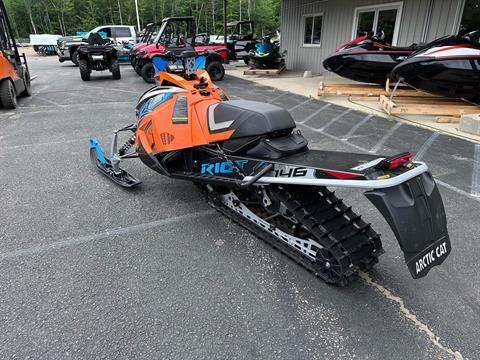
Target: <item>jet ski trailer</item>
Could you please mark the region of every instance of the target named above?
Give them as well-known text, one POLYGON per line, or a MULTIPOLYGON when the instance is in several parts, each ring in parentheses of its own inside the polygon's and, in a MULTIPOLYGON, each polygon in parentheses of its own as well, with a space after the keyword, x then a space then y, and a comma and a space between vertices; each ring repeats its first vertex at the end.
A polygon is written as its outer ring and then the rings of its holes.
POLYGON ((465 35, 445 37, 430 44, 424 49, 415 53, 392 70, 392 78, 397 81, 402 81, 417 89, 448 98, 461 98, 480 105, 480 44, 479 40, 480 30, 465 35))

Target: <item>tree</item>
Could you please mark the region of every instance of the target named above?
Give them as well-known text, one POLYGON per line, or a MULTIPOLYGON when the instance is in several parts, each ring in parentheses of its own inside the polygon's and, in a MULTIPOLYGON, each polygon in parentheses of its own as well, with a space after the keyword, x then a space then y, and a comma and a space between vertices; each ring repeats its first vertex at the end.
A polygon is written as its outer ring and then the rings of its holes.
POLYGON ((61 34, 66 36, 67 32, 67 31, 65 23, 65 17, 69 15, 71 15, 70 14, 74 8, 73 4, 73 0, 50 0, 50 3, 54 10, 55 10, 55 14, 58 18, 59 25, 61 34))
POLYGON ((23 0, 25 5, 25 6, 34 34, 37 34, 37 31, 33 17, 32 11, 33 3, 32 5, 32 0, 23 0))
MULTIPOLYGON (((88 31, 97 26, 108 24, 123 24, 136 25, 136 14, 133 0, 4 0, 13 29, 17 37, 27 37, 32 33, 53 33, 65 35, 70 35, 78 31, 88 31)), ((138 0, 141 25, 160 20, 167 16, 179 16, 194 15, 197 20, 197 32, 223 33, 223 12, 221 11, 223 0, 182 0, 177 2, 166 0, 138 0)), ((279 28, 280 0, 230 0, 228 10, 228 22, 247 18, 255 21, 257 35, 272 34, 279 28)))

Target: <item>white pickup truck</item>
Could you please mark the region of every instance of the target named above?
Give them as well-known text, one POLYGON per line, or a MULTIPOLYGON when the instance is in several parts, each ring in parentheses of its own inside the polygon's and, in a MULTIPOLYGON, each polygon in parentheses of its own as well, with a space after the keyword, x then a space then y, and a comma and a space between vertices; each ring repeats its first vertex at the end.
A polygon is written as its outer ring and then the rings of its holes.
POLYGON ((84 44, 83 39, 88 37, 92 32, 101 32, 105 33, 107 38, 113 39, 116 43, 129 42, 137 43, 137 33, 134 26, 120 25, 105 25, 103 26, 99 26, 93 29, 83 36, 73 36, 61 37, 57 42, 57 52, 60 62, 71 61, 76 65, 78 65, 78 55, 77 50, 80 45, 84 44))

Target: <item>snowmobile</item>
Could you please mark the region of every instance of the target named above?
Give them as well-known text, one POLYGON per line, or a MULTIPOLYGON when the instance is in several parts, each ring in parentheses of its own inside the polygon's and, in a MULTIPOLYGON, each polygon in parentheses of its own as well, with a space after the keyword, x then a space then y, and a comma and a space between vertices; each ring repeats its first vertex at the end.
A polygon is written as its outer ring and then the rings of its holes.
POLYGON ((391 156, 382 156, 311 150, 306 139, 295 128, 295 123, 288 111, 270 104, 243 100, 230 100, 227 94, 212 83, 207 72, 194 68, 199 56, 195 51, 186 51, 178 55, 170 54, 169 64, 156 80, 161 86, 153 87, 141 95, 136 106, 136 122, 114 131, 109 157, 103 153, 96 139, 90 138, 90 157, 95 167, 104 175, 117 184, 127 188, 137 186, 142 182, 121 168, 121 161, 137 157, 147 166, 162 175, 195 183, 206 195, 210 205, 293 259, 329 284, 345 285, 351 281, 359 271, 372 269, 383 251, 379 234, 327 187, 342 187, 366 189, 365 195, 384 216, 394 232, 413 278, 423 277, 435 266, 440 265, 447 257, 451 250, 446 217, 441 197, 434 180, 424 163, 413 161, 409 152, 391 156), (127 132, 128 140, 118 148, 118 134, 127 132))
POLYGON ((406 59, 420 47, 415 43, 407 47, 400 47, 392 46, 384 41, 382 35, 374 35, 372 32, 368 34, 352 40, 336 49, 335 53, 326 58, 323 63, 324 68, 340 76, 351 80, 368 83, 372 83, 384 85, 394 67, 406 59))
POLYGON ((461 32, 457 35, 444 37, 426 45, 424 49, 415 53, 392 70, 392 78, 397 81, 402 81, 418 89, 437 95, 454 98, 462 98, 480 105, 480 29, 466 34, 461 32))
POLYGON ((117 80, 121 78, 120 68, 118 60, 118 52, 109 39, 104 39, 97 33, 91 33, 87 39, 88 45, 83 45, 78 48, 78 54, 80 74, 83 81, 89 81, 92 70, 99 71, 109 70, 112 74, 113 79, 117 80))
POLYGON ((272 43, 270 36, 264 36, 261 42, 256 44, 254 50, 249 51, 249 64, 250 68, 255 69, 278 69, 284 66, 284 60, 282 56, 279 51, 279 47, 277 43, 272 43))

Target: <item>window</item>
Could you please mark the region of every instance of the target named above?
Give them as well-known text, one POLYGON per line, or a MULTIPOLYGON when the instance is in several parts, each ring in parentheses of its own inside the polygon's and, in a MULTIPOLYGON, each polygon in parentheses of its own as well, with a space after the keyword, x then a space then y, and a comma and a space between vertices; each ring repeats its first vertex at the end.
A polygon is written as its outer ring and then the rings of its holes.
POLYGON ((116 28, 112 28, 113 36, 115 38, 127 38, 132 37, 132 35, 129 27, 114 27, 116 28))
POLYGON ((104 33, 99 35, 105 38, 112 38, 111 29, 110 27, 105 27, 100 29, 96 32, 100 33, 104 33))
POLYGON ((465 0, 465 6, 463 14, 460 25, 460 29, 464 29, 467 31, 471 31, 475 30, 480 29, 480 0, 465 0))
POLYGON ((304 18, 304 22, 303 45, 305 46, 321 46, 321 35, 323 15, 321 14, 315 14, 313 15, 306 15, 304 18))
POLYGON ((388 44, 396 44, 398 36, 398 32, 401 18, 402 4, 401 2, 397 3, 386 4, 375 6, 360 7, 355 10, 355 14, 352 38, 366 35, 372 32, 378 36, 382 36, 388 44))

